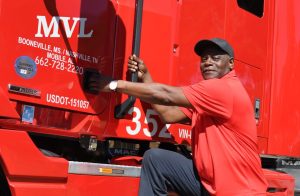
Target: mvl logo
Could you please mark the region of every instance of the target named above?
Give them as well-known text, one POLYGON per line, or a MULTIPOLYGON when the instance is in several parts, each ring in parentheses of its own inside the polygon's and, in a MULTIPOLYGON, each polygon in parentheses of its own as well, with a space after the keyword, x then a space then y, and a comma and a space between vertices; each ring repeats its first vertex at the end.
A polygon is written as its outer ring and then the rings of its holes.
POLYGON ((59 21, 61 21, 66 33, 66 35, 69 39, 73 35, 76 25, 79 25, 79 32, 76 37, 83 38, 88 38, 92 36, 93 32, 93 30, 92 30, 88 33, 85 32, 85 30, 87 18, 81 18, 73 17, 72 19, 69 17, 57 17, 59 16, 52 17, 50 24, 48 24, 45 16, 37 16, 38 22, 38 27, 37 32, 34 37, 60 37, 59 30, 59 21), (73 21, 71 27, 70 25, 70 21, 73 21))

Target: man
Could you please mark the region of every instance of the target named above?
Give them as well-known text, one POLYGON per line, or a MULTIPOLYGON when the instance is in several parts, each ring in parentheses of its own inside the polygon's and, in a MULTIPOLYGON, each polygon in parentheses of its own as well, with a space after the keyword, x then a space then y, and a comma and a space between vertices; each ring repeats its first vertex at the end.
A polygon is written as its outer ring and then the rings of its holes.
POLYGON ((212 195, 224 196, 245 195, 265 195, 267 187, 262 171, 256 143, 257 137, 253 109, 251 102, 243 86, 237 77, 234 70, 234 53, 232 47, 224 40, 215 38, 210 40, 201 40, 194 46, 195 53, 201 57, 200 67, 204 80, 196 84, 183 87, 175 87, 152 82, 151 76, 142 60, 133 55, 129 58, 128 65, 129 70, 138 72, 138 76, 144 83, 134 83, 122 80, 112 81, 102 79, 93 81, 90 87, 104 91, 116 91, 137 97, 146 102, 151 103, 153 108, 158 112, 163 122, 172 123, 190 121, 192 125, 192 149, 193 161, 175 152, 158 149, 149 150, 144 155, 140 186, 139 195, 167 195, 168 191, 172 191, 184 196, 197 195, 205 195, 206 190, 212 195))

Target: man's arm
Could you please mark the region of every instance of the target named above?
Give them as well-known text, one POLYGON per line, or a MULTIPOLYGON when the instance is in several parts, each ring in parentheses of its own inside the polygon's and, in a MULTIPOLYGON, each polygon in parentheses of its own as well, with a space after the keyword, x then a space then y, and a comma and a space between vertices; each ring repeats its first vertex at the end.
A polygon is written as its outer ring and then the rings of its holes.
POLYGON ((152 106, 157 112, 164 123, 187 122, 188 118, 177 106, 188 107, 192 107, 190 103, 187 99, 183 93, 182 89, 178 87, 174 87, 162 84, 156 83, 136 83, 120 80, 118 80, 118 85, 117 92, 124 93, 139 98, 144 101, 152 104, 152 106))
POLYGON ((158 104, 168 106, 174 106, 191 107, 191 105, 185 96, 181 88, 179 87, 175 87, 162 84, 158 83, 136 83, 122 80, 118 80, 118 85, 117 92, 124 93, 139 98, 144 101, 148 103, 154 104, 158 104))
POLYGON ((178 106, 165 106, 156 104, 152 104, 153 109, 155 109, 159 115, 162 122, 166 124, 179 123, 188 123, 191 121, 183 112, 178 106))

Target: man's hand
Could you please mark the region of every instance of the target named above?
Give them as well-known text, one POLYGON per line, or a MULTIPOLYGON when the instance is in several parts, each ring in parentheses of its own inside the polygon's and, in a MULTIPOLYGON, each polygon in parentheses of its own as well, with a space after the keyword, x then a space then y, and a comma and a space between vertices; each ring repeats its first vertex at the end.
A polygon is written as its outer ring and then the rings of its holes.
POLYGON ((86 83, 87 88, 89 91, 98 93, 101 92, 110 92, 109 85, 109 84, 112 80, 112 78, 104 76, 97 72, 93 72, 95 73, 90 73, 88 78, 87 79, 87 85, 86 83))
POLYGON ((138 74, 138 78, 142 81, 146 83, 149 82, 153 82, 150 74, 147 68, 142 59, 138 58, 136 55, 132 55, 129 57, 128 64, 128 70, 132 72, 137 72, 138 74))

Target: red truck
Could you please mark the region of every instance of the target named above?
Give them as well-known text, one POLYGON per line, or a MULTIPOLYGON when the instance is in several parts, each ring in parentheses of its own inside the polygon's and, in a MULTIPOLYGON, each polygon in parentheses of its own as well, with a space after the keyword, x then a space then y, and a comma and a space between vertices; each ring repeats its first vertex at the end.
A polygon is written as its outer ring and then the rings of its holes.
POLYGON ((199 68, 199 59, 193 52, 194 44, 200 39, 215 37, 220 37, 229 41, 235 49, 235 67, 253 102, 258 132, 258 144, 262 162, 269 185, 268 195, 296 195, 300 187, 300 95, 297 85, 300 81, 300 0, 209 0, 205 1, 193 0, 54 0, 22 0, 16 1, 0 0, 0 64, 2 68, 0 74, 0 195, 30 196, 35 195, 51 196, 56 195, 137 195, 140 171, 141 158, 146 149, 157 147, 180 151, 186 153, 191 136, 191 126, 180 124, 161 124, 157 114, 150 106, 133 97, 114 93, 95 93, 86 88, 85 82, 89 75, 97 72, 118 79, 136 80, 136 76, 127 74, 127 59, 130 54, 135 53, 144 59, 155 81, 176 86, 188 85, 202 80, 199 68))

